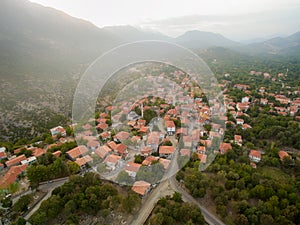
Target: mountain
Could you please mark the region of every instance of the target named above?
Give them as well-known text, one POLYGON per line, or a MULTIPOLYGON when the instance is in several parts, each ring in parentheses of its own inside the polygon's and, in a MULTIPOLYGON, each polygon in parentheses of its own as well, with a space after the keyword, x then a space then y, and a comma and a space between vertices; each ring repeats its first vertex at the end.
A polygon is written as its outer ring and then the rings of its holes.
POLYGON ((226 38, 220 34, 216 34, 216 33, 193 30, 194 31, 189 31, 175 39, 175 42, 189 48, 194 49, 201 49, 218 46, 219 47, 226 47, 239 46, 240 44, 231 40, 226 38))
POLYGON ((57 125, 64 125, 66 117, 70 118, 72 105, 72 100, 78 81, 90 63, 106 51, 121 44, 134 41, 155 39, 176 43, 200 52, 217 45, 221 49, 205 52, 210 61, 215 59, 215 52, 226 58, 230 54, 230 60, 240 59, 242 53, 254 54, 275 51, 284 54, 299 54, 299 32, 286 38, 277 38, 260 43, 245 46, 230 40, 219 34, 199 31, 190 31, 176 38, 171 38, 159 33, 150 32, 129 26, 125 26, 98 28, 90 22, 72 17, 60 11, 24 0, 1 0, 0 15, 0 134, 0 140, 14 140, 21 137, 30 137, 46 131, 50 128, 57 125), (224 48, 238 49, 241 53, 237 54, 224 48))
POLYGON ((261 42, 249 44, 236 49, 242 52, 253 55, 261 54, 266 55, 278 55, 282 54, 287 55, 299 55, 300 45, 300 32, 298 32, 294 34, 284 38, 282 37, 277 37, 261 42))
POLYGON ((130 26, 107 26, 109 27, 104 27, 103 30, 108 32, 114 36, 118 37, 122 42, 130 42, 144 40, 155 40, 172 41, 172 38, 157 32, 151 32, 145 31, 141 29, 130 26))

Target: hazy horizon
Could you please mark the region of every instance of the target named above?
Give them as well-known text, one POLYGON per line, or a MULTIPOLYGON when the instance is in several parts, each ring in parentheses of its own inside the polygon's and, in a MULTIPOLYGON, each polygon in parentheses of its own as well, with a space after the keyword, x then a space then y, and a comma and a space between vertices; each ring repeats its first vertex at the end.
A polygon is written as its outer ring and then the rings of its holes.
POLYGON ((161 2, 157 0, 151 1, 143 1, 133 0, 125 2, 121 2, 114 0, 108 2, 93 0, 86 1, 80 0, 76 1, 68 0, 31 0, 29 1, 54 8, 62 11, 72 16, 90 21, 98 27, 128 25, 148 30, 156 31, 169 36, 174 37, 178 36, 190 30, 198 30, 219 33, 235 41, 240 41, 271 38, 277 36, 287 36, 300 30, 300 2, 296 0, 279 1, 263 0, 246 0, 242 2, 235 0, 230 0, 225 3, 220 0, 215 0, 208 2, 204 1, 188 0, 183 3, 175 2, 168 0, 161 2))

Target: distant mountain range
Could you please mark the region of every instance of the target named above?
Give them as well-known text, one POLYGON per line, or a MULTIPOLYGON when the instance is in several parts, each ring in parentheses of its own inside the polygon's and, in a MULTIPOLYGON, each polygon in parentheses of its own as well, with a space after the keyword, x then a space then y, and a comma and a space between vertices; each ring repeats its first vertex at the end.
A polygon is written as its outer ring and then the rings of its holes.
POLYGON ((87 21, 72 17, 60 11, 24 0, 1 0, 0 15, 0 136, 5 139, 10 138, 12 127, 24 129, 25 133, 37 133, 31 118, 41 117, 41 112, 45 111, 44 115, 52 115, 57 114, 70 115, 72 97, 78 80, 83 72, 92 61, 109 49, 128 42, 144 40, 163 40, 179 44, 196 51, 216 47, 228 49, 219 51, 241 54, 278 55, 282 54, 291 55, 299 55, 300 49, 300 32, 285 38, 275 38, 262 42, 245 45, 231 40, 219 34, 194 30, 175 38, 168 37, 160 33, 146 31, 130 26, 122 26, 99 28, 87 21))

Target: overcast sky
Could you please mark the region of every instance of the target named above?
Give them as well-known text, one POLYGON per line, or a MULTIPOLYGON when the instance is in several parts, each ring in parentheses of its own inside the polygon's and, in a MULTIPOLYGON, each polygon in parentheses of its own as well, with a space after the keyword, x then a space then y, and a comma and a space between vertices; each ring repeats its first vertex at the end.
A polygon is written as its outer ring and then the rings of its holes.
POLYGON ((148 29, 153 29, 171 36, 177 36, 188 30, 199 30, 217 32, 235 40, 243 40, 252 39, 260 37, 269 37, 275 35, 286 35, 291 34, 300 30, 300 0, 195 0, 111 0, 30 0, 32 1, 61 10, 73 16, 85 19, 100 27, 118 25, 130 25, 137 26, 148 29))

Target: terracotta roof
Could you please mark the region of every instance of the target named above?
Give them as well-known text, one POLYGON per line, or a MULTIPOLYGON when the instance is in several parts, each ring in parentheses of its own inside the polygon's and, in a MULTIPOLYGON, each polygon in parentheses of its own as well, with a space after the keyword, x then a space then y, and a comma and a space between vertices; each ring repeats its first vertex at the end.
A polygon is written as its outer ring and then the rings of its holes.
POLYGON ((283 157, 289 157, 289 154, 286 152, 281 150, 281 152, 280 150, 278 154, 280 158, 280 160, 282 160, 285 158, 283 157))
POLYGON ((251 150, 249 156, 254 157, 261 158, 261 152, 256 150, 251 150))
POLYGON ((160 146, 159 149, 159 154, 173 154, 175 149, 174 146, 160 146))
POLYGON ((121 141, 123 141, 129 138, 130 134, 129 133, 124 131, 119 131, 121 132, 117 133, 114 137, 121 141))
POLYGON ((143 160, 142 165, 148 166, 152 164, 152 162, 158 161, 159 159, 159 157, 156 157, 151 155, 147 157, 146 157, 144 161, 143 160))
POLYGON ((7 156, 6 152, 0 152, 0 158, 7 158, 7 156))
POLYGON ((198 152, 204 152, 202 153, 206 152, 206 147, 204 146, 198 146, 197 149, 198 152))
POLYGON ((95 148, 99 146, 100 144, 98 140, 89 140, 87 144, 87 146, 92 148, 93 146, 95 148))
POLYGON ((95 152, 99 157, 103 158, 112 151, 107 145, 103 145, 105 146, 101 146, 96 149, 95 152))
POLYGON ((138 172, 139 168, 143 165, 132 162, 130 162, 126 164, 125 169, 127 171, 138 172))
POLYGON ((19 175, 26 170, 27 166, 26 164, 24 165, 16 166, 12 166, 5 175, 1 178, 0 182, 0 186, 1 188, 5 188, 9 186, 10 184, 15 182, 17 179, 18 175, 19 175))
POLYGON ((75 162, 77 164, 81 167, 82 166, 88 163, 93 161, 93 159, 88 155, 85 156, 81 158, 77 158, 75 162))
POLYGON ((45 154, 46 152, 46 150, 39 148, 37 148, 33 150, 33 156, 35 156, 37 158, 45 154))
POLYGON ((166 127, 169 128, 175 128, 175 124, 174 121, 170 120, 166 121, 165 120, 166 127))
POLYGON ((145 146, 141 149, 141 153, 144 154, 150 154, 152 152, 153 148, 149 146, 145 146))
POLYGON ((85 146, 81 145, 81 146, 76 147, 66 152, 72 159, 76 159, 76 158, 80 157, 80 156, 85 154, 89 151, 85 146))
POLYGON ((104 123, 101 123, 97 125, 96 128, 101 128, 99 129, 106 130, 108 128, 108 124, 104 123))
POLYGON ((198 158, 201 162, 202 163, 206 163, 207 157, 207 156, 208 155, 204 154, 197 153, 198 158))
POLYGON ((20 163, 21 161, 26 159, 25 155, 23 154, 19 156, 9 160, 5 162, 6 166, 8 167, 16 165, 20 163))
POLYGON ((221 154, 225 154, 227 151, 232 149, 232 147, 230 143, 224 143, 224 142, 220 144, 220 150, 221 154))
POLYGON ((145 195, 148 189, 150 188, 151 184, 147 182, 143 181, 136 181, 133 185, 131 189, 135 192, 141 195, 145 195))
POLYGON ((124 154, 127 148, 127 146, 121 143, 119 144, 117 144, 116 149, 117 150, 119 154, 124 154))
POLYGON ((115 150, 117 146, 117 144, 113 141, 108 142, 107 144, 111 149, 115 150))
POLYGON ((58 150, 58 151, 52 153, 52 155, 53 155, 58 158, 61 154, 61 151, 58 150))
POLYGON ((108 162, 115 164, 117 164, 117 163, 121 158, 121 156, 115 155, 109 155, 109 157, 108 155, 104 161, 105 163, 108 162))

